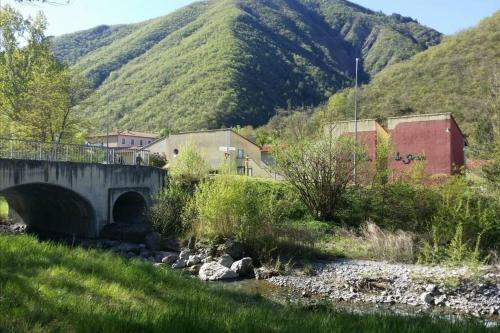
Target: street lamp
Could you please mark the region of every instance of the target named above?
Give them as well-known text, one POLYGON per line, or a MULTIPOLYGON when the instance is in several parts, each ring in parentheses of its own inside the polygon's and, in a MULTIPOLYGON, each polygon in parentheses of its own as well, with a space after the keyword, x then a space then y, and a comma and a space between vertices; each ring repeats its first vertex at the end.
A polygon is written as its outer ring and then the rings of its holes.
POLYGON ((356 58, 356 68, 355 89, 354 114, 355 137, 353 162, 354 160, 353 166, 354 170, 353 171, 353 180, 355 186, 357 182, 357 157, 358 135, 358 116, 357 112, 358 96, 358 74, 359 58, 356 58))

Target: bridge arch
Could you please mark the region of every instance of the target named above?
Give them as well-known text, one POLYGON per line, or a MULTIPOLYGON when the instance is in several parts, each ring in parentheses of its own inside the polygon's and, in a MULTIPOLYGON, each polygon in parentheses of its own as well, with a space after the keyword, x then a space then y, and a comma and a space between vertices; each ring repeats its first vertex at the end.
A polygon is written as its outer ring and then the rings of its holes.
POLYGON ((47 234, 74 235, 80 237, 87 237, 96 233, 96 214, 93 206, 87 199, 74 191, 64 187, 47 183, 28 183, 10 187, 0 191, 0 195, 6 199, 10 209, 14 211, 16 215, 20 217, 27 226, 27 230, 41 234, 47 234))
POLYGON ((140 193, 133 190, 131 190, 121 194, 115 201, 113 205, 112 212, 113 221, 116 223, 137 224, 144 223, 146 219, 146 213, 148 205, 146 198, 140 193))

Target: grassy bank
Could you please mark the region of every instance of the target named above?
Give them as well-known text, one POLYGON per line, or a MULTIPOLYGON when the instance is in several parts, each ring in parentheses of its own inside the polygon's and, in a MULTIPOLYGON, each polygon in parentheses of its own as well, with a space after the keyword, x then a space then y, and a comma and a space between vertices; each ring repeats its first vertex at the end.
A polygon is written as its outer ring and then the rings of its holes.
POLYGON ((177 272, 155 268, 148 264, 139 262, 128 262, 109 253, 68 248, 64 246, 39 242, 30 236, 14 236, 0 235, 0 332, 235 332, 451 332, 490 332, 474 322, 451 323, 426 317, 404 318, 393 316, 344 314, 328 309, 309 312, 296 307, 274 304, 259 296, 225 291, 218 287, 188 278, 177 272))

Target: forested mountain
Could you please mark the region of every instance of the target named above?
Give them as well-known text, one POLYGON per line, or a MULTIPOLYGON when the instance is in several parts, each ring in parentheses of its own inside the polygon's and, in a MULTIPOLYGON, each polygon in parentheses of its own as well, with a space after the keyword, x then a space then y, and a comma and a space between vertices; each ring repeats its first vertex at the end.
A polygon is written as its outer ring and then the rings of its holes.
POLYGON ((451 112, 455 115, 465 133, 469 135, 472 144, 492 144, 495 131, 499 134, 500 128, 500 10, 492 16, 482 21, 477 27, 466 30, 454 36, 445 37, 441 44, 418 54, 409 60, 391 66, 374 76, 373 80, 363 88, 361 94, 362 116, 382 119, 394 115, 403 115, 415 113, 428 113, 451 112))
POLYGON ((361 57, 363 66, 360 77, 365 81, 388 65, 408 58, 440 41, 441 36, 438 32, 422 26, 412 19, 397 15, 387 16, 342 0, 209 0, 188 6, 169 15, 137 24, 98 28, 54 38, 54 49, 57 58, 71 62, 75 69, 88 77, 95 90, 89 101, 87 112, 100 125, 110 121, 115 127, 155 130, 166 128, 177 130, 208 128, 237 125, 259 125, 265 123, 274 113, 276 109, 319 104, 340 89, 352 85, 355 57, 361 57))

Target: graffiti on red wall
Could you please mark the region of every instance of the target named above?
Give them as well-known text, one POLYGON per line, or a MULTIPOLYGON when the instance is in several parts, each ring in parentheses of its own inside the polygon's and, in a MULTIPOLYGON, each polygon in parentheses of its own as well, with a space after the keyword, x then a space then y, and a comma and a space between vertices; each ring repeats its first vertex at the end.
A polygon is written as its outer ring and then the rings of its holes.
POLYGON ((401 152, 397 152, 394 158, 395 161, 400 161, 404 164, 409 164, 413 161, 419 161, 426 160, 426 158, 424 155, 412 154, 407 154, 406 156, 402 156, 400 153, 401 152))

